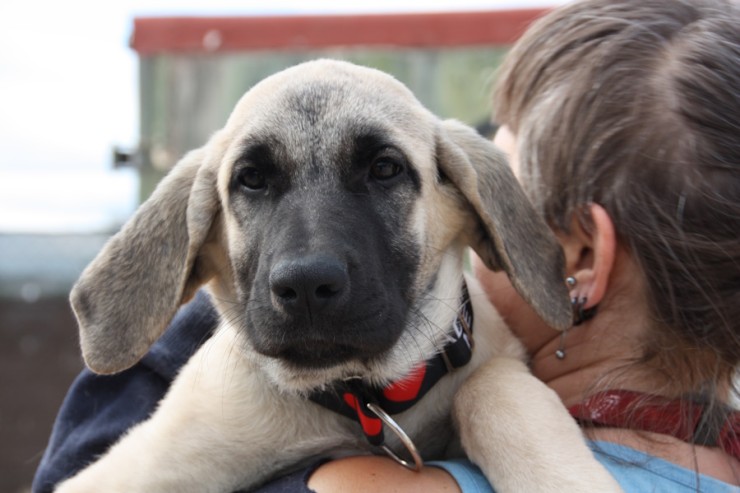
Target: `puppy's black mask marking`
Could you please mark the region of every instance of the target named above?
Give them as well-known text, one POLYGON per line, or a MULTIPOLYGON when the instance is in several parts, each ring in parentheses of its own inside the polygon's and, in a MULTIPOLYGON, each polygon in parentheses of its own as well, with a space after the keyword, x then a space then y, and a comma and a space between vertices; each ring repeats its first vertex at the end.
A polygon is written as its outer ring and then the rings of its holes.
POLYGON ((401 147, 380 124, 370 124, 360 118, 354 120, 331 118, 332 113, 315 106, 331 103, 332 98, 318 98, 315 89, 308 93, 311 118, 307 117, 306 103, 275 117, 278 128, 294 128, 288 143, 280 134, 256 135, 247 141, 231 176, 229 205, 240 226, 239 254, 234 256, 239 308, 245 312, 242 326, 256 351, 302 368, 326 368, 354 359, 366 362, 387 352, 401 336, 413 300, 409 299, 419 260, 419 247, 412 233, 412 210, 421 190, 421 179, 401 147))

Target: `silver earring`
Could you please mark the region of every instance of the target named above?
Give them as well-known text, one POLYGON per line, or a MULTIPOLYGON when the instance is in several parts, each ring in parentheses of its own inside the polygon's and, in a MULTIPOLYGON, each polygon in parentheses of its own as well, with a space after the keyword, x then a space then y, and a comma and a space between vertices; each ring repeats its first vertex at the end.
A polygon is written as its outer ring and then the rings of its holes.
MULTIPOLYGON (((586 302, 586 298, 573 297, 571 300, 571 304, 574 315, 574 326, 579 324, 583 321, 580 321, 580 315, 582 312, 582 305, 586 302)), ((561 334, 559 346, 555 353, 557 359, 562 360, 565 358, 566 354, 564 344, 565 337, 568 329, 564 329, 561 334)))
POLYGON ((567 330, 568 329, 566 329, 562 331, 560 339, 560 343, 559 348, 555 351, 555 355, 557 359, 562 360, 564 359, 566 355, 564 347, 564 340, 567 330))
POLYGON ((577 326, 593 318, 597 314, 598 305, 594 305, 594 306, 588 309, 583 309, 587 302, 586 296, 581 298, 573 298, 572 301, 573 314, 574 314, 573 322, 573 326, 577 326))
MULTIPOLYGON (((555 352, 556 358, 560 360, 564 359, 566 355, 564 345, 564 340, 568 329, 562 331, 560 339, 559 348, 555 352)), ((565 280, 567 286, 570 289, 576 286, 577 282, 576 278, 572 276, 568 276, 565 280)), ((576 303, 576 298, 572 298, 572 303, 576 303)))
MULTIPOLYGON (((597 314, 598 304, 588 309, 583 308, 587 302, 587 298, 585 297, 578 298, 578 297, 571 298, 571 302, 573 313, 573 327, 577 326, 593 318, 597 314)), ((564 344, 564 340, 568 329, 561 332, 559 348, 555 352, 556 357, 561 360, 565 358, 566 354, 564 344)))

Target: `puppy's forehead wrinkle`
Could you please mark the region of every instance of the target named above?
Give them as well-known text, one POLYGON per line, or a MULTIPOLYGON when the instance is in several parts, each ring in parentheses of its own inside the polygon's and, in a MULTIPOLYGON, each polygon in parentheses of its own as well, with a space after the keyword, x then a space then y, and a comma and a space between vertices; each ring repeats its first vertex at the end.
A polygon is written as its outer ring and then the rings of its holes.
POLYGON ((384 122, 386 127, 404 128, 409 129, 418 126, 420 112, 427 113, 417 100, 408 96, 401 98, 381 88, 369 85, 360 79, 350 81, 321 80, 311 80, 302 84, 295 83, 272 95, 274 111, 270 112, 273 128, 290 128, 292 132, 304 132, 342 128, 354 122, 384 122))
POLYGON ((376 142, 402 143, 420 150, 433 141, 435 119, 404 86, 390 76, 367 69, 361 71, 347 70, 340 64, 329 64, 321 70, 309 67, 297 73, 284 72, 267 84, 255 87, 245 98, 231 119, 231 123, 241 126, 244 145, 248 146, 251 141, 261 141, 271 148, 274 164, 294 178, 308 167, 322 167, 330 165, 342 172, 352 163, 352 152, 363 137, 374 136, 376 142))
POLYGON ((296 88, 297 90, 290 92, 286 98, 286 103, 288 111, 298 116, 297 121, 308 127, 314 127, 321 121, 327 117, 327 115, 347 98, 347 88, 343 85, 329 82, 322 84, 313 84, 303 87, 296 88))

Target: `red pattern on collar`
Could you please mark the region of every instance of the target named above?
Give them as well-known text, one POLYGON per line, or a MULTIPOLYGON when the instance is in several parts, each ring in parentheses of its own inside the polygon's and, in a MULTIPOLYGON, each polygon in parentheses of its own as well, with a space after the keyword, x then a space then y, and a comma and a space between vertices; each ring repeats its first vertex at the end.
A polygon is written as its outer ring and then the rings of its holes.
POLYGON ((414 369, 405 377, 383 388, 374 387, 359 379, 350 379, 338 381, 331 386, 313 392, 307 397, 312 401, 342 415, 359 422, 369 442, 374 445, 382 445, 384 441, 382 420, 366 405, 373 403, 389 415, 402 413, 414 405, 446 374, 466 365, 472 357, 474 342, 472 336, 474 313, 466 283, 463 280, 461 288, 462 294, 460 307, 445 345, 439 353, 414 369))
POLYGON ((705 417, 705 405, 689 400, 671 400, 657 396, 622 390, 612 390, 595 394, 584 401, 569 408, 571 415, 584 426, 623 428, 657 433, 672 436, 686 442, 718 447, 728 454, 740 460, 740 412, 728 409, 726 418, 719 430, 708 430, 703 426, 705 417))
MULTIPOLYGON (((415 402, 419 400, 419 396, 427 371, 426 365, 421 365, 402 380, 398 381, 383 389, 382 394, 388 401, 401 403, 410 402, 415 402)), ((372 413, 363 408, 362 400, 355 395, 349 392, 344 392, 342 396, 344 402, 356 412, 358 420, 365 434, 370 437, 380 436, 382 432, 383 426, 382 421, 372 413)))

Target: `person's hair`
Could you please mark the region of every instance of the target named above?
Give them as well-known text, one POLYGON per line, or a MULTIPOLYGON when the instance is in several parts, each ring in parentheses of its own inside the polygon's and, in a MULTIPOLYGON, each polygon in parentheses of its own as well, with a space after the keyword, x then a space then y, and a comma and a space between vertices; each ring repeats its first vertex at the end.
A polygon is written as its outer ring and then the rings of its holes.
POLYGON ((670 373, 676 395, 701 392, 712 398, 717 385, 729 384, 740 360, 740 5, 732 0, 595 0, 578 2, 555 10, 532 25, 510 52, 501 69, 494 99, 495 122, 507 125, 517 137, 522 183, 535 205, 553 227, 567 232, 574 216, 589 202, 602 205, 612 217, 620 244, 626 248, 643 273, 653 323, 639 363, 670 373))

